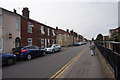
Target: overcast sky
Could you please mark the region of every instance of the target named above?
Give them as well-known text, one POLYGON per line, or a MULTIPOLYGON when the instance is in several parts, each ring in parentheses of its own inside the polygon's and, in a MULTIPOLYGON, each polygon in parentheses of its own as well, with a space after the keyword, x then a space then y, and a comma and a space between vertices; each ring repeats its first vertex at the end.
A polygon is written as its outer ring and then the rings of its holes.
POLYGON ((56 26, 59 26, 57 27, 65 30, 68 29, 72 30, 72 29, 76 32, 84 36, 85 38, 90 39, 93 37, 96 38, 97 34, 101 33, 104 35, 108 35, 108 31, 109 29, 118 27, 118 1, 120 0, 0 0, 0 7, 4 8, 8 10, 13 11, 13 8, 15 8, 19 14, 22 14, 22 12, 21 12, 23 7, 28 7, 30 11, 30 18, 38 21, 45 24, 50 26, 54 28, 56 28, 56 26))

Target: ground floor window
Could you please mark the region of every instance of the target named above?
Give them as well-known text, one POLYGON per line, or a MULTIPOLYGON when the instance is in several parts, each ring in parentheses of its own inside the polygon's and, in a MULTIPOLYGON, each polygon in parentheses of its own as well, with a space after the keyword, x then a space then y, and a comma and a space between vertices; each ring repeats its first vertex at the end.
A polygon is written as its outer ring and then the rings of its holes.
POLYGON ((32 38, 28 38, 28 45, 32 45, 32 38))
POLYGON ((3 48, 3 38, 0 37, 0 50, 4 49, 3 48))
POLYGON ((53 38, 52 43, 55 44, 55 40, 53 38))
POLYGON ((50 39, 48 39, 48 47, 50 44, 50 39))
POLYGON ((41 39, 41 48, 44 48, 44 39, 41 39))

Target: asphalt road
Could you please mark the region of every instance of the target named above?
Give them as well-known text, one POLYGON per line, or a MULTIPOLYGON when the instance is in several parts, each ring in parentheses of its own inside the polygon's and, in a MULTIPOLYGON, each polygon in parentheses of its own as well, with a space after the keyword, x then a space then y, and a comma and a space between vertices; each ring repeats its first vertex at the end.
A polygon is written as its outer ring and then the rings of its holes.
POLYGON ((4 66, 2 69, 2 77, 5 78, 50 78, 52 76, 58 71, 65 65, 70 61, 74 58, 72 57, 74 57, 85 48, 89 45, 88 44, 86 45, 78 46, 74 47, 70 47, 62 48, 64 49, 60 52, 57 52, 52 54, 48 54, 45 56, 38 57, 33 59, 29 61, 25 60, 27 61, 19 61, 15 64, 10 66, 4 66))
POLYGON ((105 74, 105 72, 102 65, 101 64, 98 58, 98 57, 97 53, 95 56, 91 56, 89 48, 89 44, 86 44, 86 45, 70 47, 64 47, 61 52, 57 52, 52 54, 48 54, 45 56, 38 57, 33 59, 29 61, 20 61, 15 64, 11 66, 4 66, 3 69, 3 73, 2 71, 3 78, 107 78, 105 74))

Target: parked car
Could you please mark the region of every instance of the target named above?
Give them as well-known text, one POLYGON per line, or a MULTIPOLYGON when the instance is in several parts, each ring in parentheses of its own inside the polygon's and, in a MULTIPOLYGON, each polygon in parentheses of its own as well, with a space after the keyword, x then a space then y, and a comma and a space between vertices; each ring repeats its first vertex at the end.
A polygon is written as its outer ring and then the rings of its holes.
POLYGON ((41 55, 45 55, 46 53, 47 52, 43 49, 40 49, 40 47, 33 45, 32 46, 28 46, 20 47, 14 49, 13 52, 17 57, 18 58, 24 58, 28 60, 32 59, 32 57, 40 56, 41 55))
POLYGON ((49 45, 46 49, 45 47, 46 53, 53 53, 57 51, 61 51, 61 46, 57 44, 51 44, 53 45, 49 45))
POLYGON ((0 65, 5 65, 3 64, 7 65, 11 65, 15 63, 16 61, 16 55, 12 54, 4 53, 0 53, 0 59, 2 59, 2 64, 0 65))
POLYGON ((78 46, 82 45, 78 42, 74 44, 74 46, 78 46))

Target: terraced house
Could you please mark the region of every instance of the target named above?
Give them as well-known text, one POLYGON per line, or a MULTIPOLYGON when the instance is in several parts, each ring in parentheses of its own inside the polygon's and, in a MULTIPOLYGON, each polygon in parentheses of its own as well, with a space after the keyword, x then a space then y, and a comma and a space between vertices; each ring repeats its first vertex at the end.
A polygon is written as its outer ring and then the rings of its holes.
POLYGON ((46 25, 34 20, 29 18, 29 14, 30 10, 29 12, 28 8, 23 8, 23 12, 22 10, 23 16, 21 16, 21 44, 22 46, 31 45, 36 45, 40 47, 40 48, 44 48, 51 44, 57 43, 56 42, 56 38, 55 29, 51 27, 46 25))
POLYGON ((12 49, 16 47, 19 47, 20 45, 20 40, 21 38, 20 33, 21 35, 20 29, 21 31, 20 26, 21 26, 20 17, 16 12, 16 10, 13 11, 15 12, 12 12, 2 8, 0 8, 0 52, 3 53, 12 53, 12 49))

